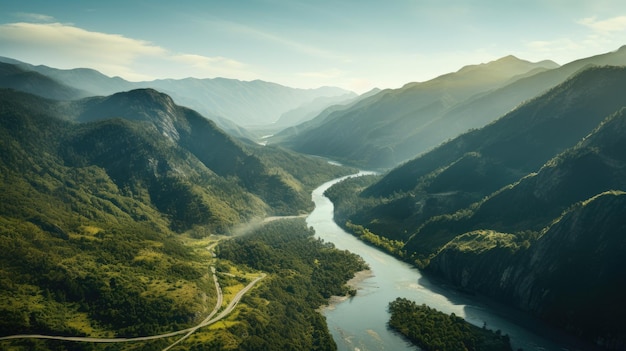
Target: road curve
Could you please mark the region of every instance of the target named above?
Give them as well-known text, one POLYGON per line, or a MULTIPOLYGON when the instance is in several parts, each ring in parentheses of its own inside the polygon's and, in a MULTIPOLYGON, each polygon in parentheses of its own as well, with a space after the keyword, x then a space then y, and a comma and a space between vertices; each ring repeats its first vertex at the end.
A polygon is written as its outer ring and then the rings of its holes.
POLYGON ((182 337, 161 351, 166 351, 170 349, 178 344, 187 338, 205 323, 207 323, 220 309, 223 302, 223 293, 218 281, 215 268, 214 266, 211 266, 211 270, 212 272, 217 294, 217 301, 215 306, 212 312, 204 320, 182 337))
MULTIPOLYGON (((149 336, 126 338, 105 338, 83 337, 71 337, 47 335, 30 334, 0 337, 0 341, 6 340, 23 339, 44 339, 68 341, 80 342, 103 343, 119 343, 132 342, 147 341, 170 337, 191 332, 192 333, 202 327, 207 326, 216 322, 227 316, 234 308, 242 297, 257 283, 267 275, 263 273, 263 274, 256 278, 240 291, 235 296, 224 311, 221 312, 218 316, 207 321, 206 319, 202 322, 194 327, 172 332, 149 336)), ((216 313, 212 312, 213 316, 216 313)))

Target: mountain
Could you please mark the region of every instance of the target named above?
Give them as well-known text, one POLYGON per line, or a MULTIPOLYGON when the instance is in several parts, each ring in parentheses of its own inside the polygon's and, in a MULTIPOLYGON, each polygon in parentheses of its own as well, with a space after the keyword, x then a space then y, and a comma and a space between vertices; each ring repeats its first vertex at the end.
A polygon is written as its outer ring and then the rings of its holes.
POLYGON ((592 130, 606 117, 623 106, 625 102, 622 92, 626 71, 622 68, 606 67, 587 69, 542 95, 530 101, 485 127, 466 133, 391 171, 374 184, 363 191, 362 198, 387 199, 372 208, 363 208, 351 217, 353 222, 365 225, 373 231, 396 240, 410 241, 405 244, 409 251, 422 253, 424 258, 452 238, 432 236, 433 240, 427 243, 408 239, 431 217, 452 213, 462 209, 507 185, 537 170, 552 157, 575 144, 592 130))
MULTIPOLYGON (((322 97, 336 97, 351 93, 342 89, 330 87, 323 87, 315 89, 297 89, 259 80, 249 82, 223 78, 205 79, 188 78, 180 80, 174 80, 170 79, 136 83, 137 87, 153 88, 171 95, 178 103, 192 108, 203 114, 208 112, 218 115, 246 128, 270 125, 279 120, 282 114, 312 102, 316 99, 322 97)), ((302 117, 297 116, 296 121, 302 117)))
POLYGON ((86 92, 68 86, 40 73, 22 69, 17 65, 0 62, 0 88, 9 88, 34 94, 47 98, 59 100, 71 100, 89 96, 86 92))
POLYGON ((525 75, 555 68, 556 64, 550 61, 533 63, 508 56, 486 64, 467 66, 454 73, 443 75, 429 81, 420 83, 410 83, 399 89, 383 91, 359 102, 351 107, 335 113, 322 124, 306 129, 301 128, 299 134, 284 143, 296 151, 325 156, 344 162, 371 168, 391 167, 426 150, 413 148, 405 150, 398 147, 406 139, 419 132, 436 134, 438 141, 429 147, 434 146, 447 138, 456 136, 460 131, 431 130, 429 126, 448 110, 474 96, 506 85, 512 81, 525 75))
POLYGON ((561 83, 574 74, 592 65, 600 66, 607 65, 621 66, 626 65, 626 45, 615 51, 574 61, 557 68, 538 72, 533 70, 524 76, 518 76, 515 81, 505 86, 473 97, 455 106, 445 113, 425 129, 416 132, 395 147, 399 150, 409 150, 406 154, 409 159, 416 155, 412 150, 427 151, 447 139, 474 128, 480 128, 525 102, 561 83))
MULTIPOLYGON (((223 132, 213 123, 194 111, 177 105, 169 96, 150 89, 140 89, 104 97, 92 97, 70 103, 39 99, 33 96, 5 91, 5 103, 9 106, 16 105, 11 99, 24 103, 9 110, 47 115, 52 119, 64 119, 81 123, 70 125, 51 140, 59 146, 54 150, 38 151, 57 155, 67 167, 97 166, 106 172, 119 188, 144 197, 146 201, 170 217, 172 228, 185 231, 196 225, 207 225, 214 230, 224 231, 236 224, 267 215, 297 214, 311 209, 309 191, 317 180, 314 175, 330 172, 329 176, 347 172, 318 160, 302 157, 298 161, 303 170, 313 175, 294 175, 277 165, 281 158, 290 157, 296 160, 297 156, 285 150, 259 151, 255 145, 245 146, 223 132)), ((17 140, 18 145, 28 141, 17 140)))
POLYGON ((452 240, 430 260, 429 270, 466 289, 478 291, 509 302, 575 334, 595 341, 608 349, 619 349, 618 345, 626 340, 626 326, 621 317, 626 310, 626 306, 620 297, 626 283, 622 268, 626 263, 623 254, 626 244, 623 234, 626 227, 626 222, 622 214, 626 207, 626 193, 619 189, 626 189, 626 155, 623 150, 626 145, 626 109, 622 109, 605 121, 579 144, 556 157, 534 174, 482 201, 472 214, 457 221, 463 223, 452 227, 464 227, 471 231, 452 240))
POLYGON ((273 144, 277 144, 291 146, 293 140, 297 140, 298 136, 302 133, 322 125, 334 115, 355 105, 361 101, 377 94, 382 90, 375 88, 350 100, 327 107, 311 119, 296 125, 288 127, 273 135, 267 138, 268 143, 273 144))
MULTIPOLYGON (((537 63, 535 67, 509 56, 491 63, 464 68, 457 72, 442 76, 428 82, 408 84, 401 89, 386 91, 336 115, 322 124, 311 127, 298 127, 298 134, 280 142, 294 149, 305 153, 323 155, 343 162, 369 168, 389 168, 411 159, 468 130, 481 127, 495 120, 525 102, 561 83, 575 73, 591 65, 626 65, 626 46, 615 51, 574 61, 560 67, 546 61, 537 63), (509 79, 503 79, 499 85, 480 84, 476 72, 488 72, 492 69, 499 73, 505 72, 504 67, 517 61, 518 74, 514 75, 512 70, 509 79), (458 88, 462 95, 449 94, 458 88), (463 84, 464 89, 451 83, 463 84), (418 90, 419 86, 433 89, 418 90), (523 66, 528 70, 521 74, 523 66), (442 84, 447 84, 446 90, 442 88, 442 84), (469 77, 464 82, 463 77, 469 77), (389 95, 383 99, 383 94, 389 95)), ((495 77, 485 82, 496 82, 495 77)))
POLYGON ((589 67, 481 129, 468 132, 377 178, 348 182, 328 192, 336 207, 336 219, 355 233, 465 290, 484 294, 527 311, 575 335, 594 342, 608 349, 619 349, 626 339, 626 325, 621 321, 626 305, 618 297, 626 282, 621 268, 626 264, 623 258, 625 222, 621 214, 625 210, 626 166, 626 67, 589 67))
POLYGON ((16 65, 26 71, 31 71, 39 73, 68 86, 78 89, 87 93, 87 96, 100 95, 109 95, 116 92, 124 91, 133 89, 133 83, 124 80, 118 77, 109 77, 93 69, 79 68, 66 70, 53 68, 43 65, 33 65, 16 60, 4 57, 0 57, 0 62, 4 62, 16 65))
MULTIPOLYGON (((151 88, 168 94, 180 105, 187 106, 212 119, 223 128, 236 133, 238 128, 231 125, 247 127, 269 125, 279 120, 282 114, 309 104, 319 98, 334 98, 353 93, 339 88, 325 87, 314 89, 297 89, 259 80, 249 81, 222 78, 206 79, 189 78, 183 79, 167 79, 139 82, 130 82, 118 77, 109 77, 91 69, 80 68, 68 70, 57 69, 41 65, 36 66, 8 58, 0 57, 0 61, 16 65, 26 71, 37 72, 66 85, 85 92, 91 96, 106 96, 119 92, 140 88, 151 88)), ((294 116, 294 121, 301 121, 306 110, 294 116)), ((331 99, 326 103, 331 104, 336 100, 331 99)), ((243 133, 247 137, 252 135, 243 133)))
POLYGON ((350 92, 343 95, 316 98, 308 104, 302 105, 292 110, 283 113, 280 117, 274 124, 279 130, 284 128, 301 124, 314 118, 327 108, 330 106, 346 104, 358 96, 354 93, 350 92))
POLYGON ((125 336, 152 335, 198 322, 199 312, 210 310, 217 299, 207 269, 206 257, 181 242, 181 235, 200 238, 213 234, 234 233, 237 226, 272 215, 298 215, 311 209, 310 191, 321 182, 354 171, 277 148, 241 144, 195 111, 176 105, 169 96, 150 89, 133 90, 104 97, 86 98, 72 102, 51 100, 8 89, 0 89, 0 250, 5 253, 0 258, 0 328, 3 334, 36 333, 73 335, 96 334, 125 336))

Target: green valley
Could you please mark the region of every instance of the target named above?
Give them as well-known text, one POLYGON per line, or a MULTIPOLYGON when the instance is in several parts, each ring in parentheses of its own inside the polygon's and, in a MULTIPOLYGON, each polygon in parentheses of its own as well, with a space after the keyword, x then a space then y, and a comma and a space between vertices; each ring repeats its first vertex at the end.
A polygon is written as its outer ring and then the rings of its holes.
MULTIPOLYGON (((217 298, 208 264, 212 257, 197 243, 214 234, 234 234, 239 226, 272 215, 300 215, 311 210, 310 192, 319 182, 354 171, 277 148, 246 145, 224 134, 211 122, 194 112, 177 106, 166 95, 150 90, 131 91, 106 98, 91 98, 74 102, 58 102, 6 89, 0 91, 0 249, 0 300, 2 336, 17 334, 39 334, 112 338, 154 335, 183 329, 196 324, 210 311, 217 298)), ((341 287, 361 264, 352 256, 344 259, 355 264, 327 267, 319 277, 325 289, 341 294, 341 287), (345 272, 332 279, 333 269, 345 272)), ((14 349, 100 349, 99 345, 83 344, 79 346, 69 341, 17 341, 0 341, 0 345, 14 349)), ((313 310, 323 304, 328 295, 325 291, 308 306, 318 319, 315 329, 324 331, 322 318, 313 310)), ((222 284, 232 293, 244 280, 226 277, 222 284)), ((127 349, 154 349, 155 343, 125 343, 127 349)), ((220 261, 225 272, 238 269, 243 262, 220 261)), ((304 227, 293 225, 276 231, 310 234, 304 227)), ((326 255, 342 255, 329 247, 319 248, 326 255)), ((255 271, 273 272, 268 266, 254 266, 255 271)), ((276 291, 265 296, 266 301, 277 301, 276 291)), ((325 338, 322 349, 332 348, 332 339, 325 338)))

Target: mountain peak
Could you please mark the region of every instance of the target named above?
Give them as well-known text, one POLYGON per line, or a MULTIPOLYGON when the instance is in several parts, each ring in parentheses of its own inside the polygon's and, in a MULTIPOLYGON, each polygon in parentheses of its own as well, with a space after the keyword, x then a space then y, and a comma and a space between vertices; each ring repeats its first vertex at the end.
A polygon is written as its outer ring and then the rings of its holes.
POLYGON ((528 62, 528 61, 520 59, 513 55, 508 55, 491 62, 528 62))
POLYGON ((134 109, 140 106, 144 108, 162 110, 171 110, 175 104, 172 98, 168 95, 151 88, 143 88, 139 89, 136 89, 124 92, 120 92, 110 96, 111 101, 125 101, 129 100, 133 101, 134 109))
POLYGON ((150 88, 138 89, 114 94, 108 97, 102 98, 89 99, 85 109, 82 114, 79 120, 85 122, 120 117, 127 120, 151 122, 161 134, 173 141, 179 140, 178 130, 174 125, 179 118, 180 112, 180 107, 176 105, 170 96, 150 88))

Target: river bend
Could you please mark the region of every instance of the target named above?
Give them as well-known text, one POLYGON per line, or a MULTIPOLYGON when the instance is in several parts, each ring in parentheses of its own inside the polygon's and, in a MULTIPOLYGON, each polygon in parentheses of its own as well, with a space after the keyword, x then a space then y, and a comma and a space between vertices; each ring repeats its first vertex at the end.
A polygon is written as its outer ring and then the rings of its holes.
POLYGON ((563 346, 571 342, 564 336, 551 330, 545 338, 537 333, 545 333, 547 329, 523 314, 504 306, 488 305, 477 298, 433 282, 423 276, 416 268, 364 243, 342 230, 333 220, 333 204, 323 194, 325 190, 347 177, 341 177, 324 184, 313 191, 312 198, 315 204, 315 209, 307 218, 307 224, 315 229, 317 236, 325 241, 334 243, 338 249, 346 249, 361 256, 370 265, 372 275, 357 284, 357 295, 323 309, 331 333, 340 351, 409 350, 419 350, 397 334, 387 328, 387 322, 390 316, 387 310, 388 303, 399 297, 404 297, 430 306, 448 314, 453 313, 478 326, 486 325, 489 329, 500 330, 511 337, 513 351, 521 348, 526 351, 543 350, 575 350, 579 347, 563 346))

